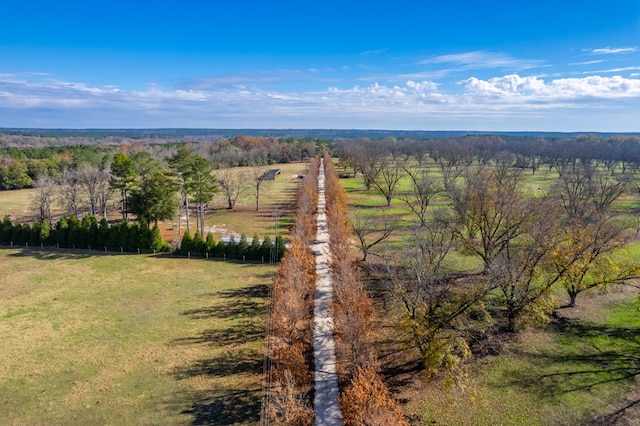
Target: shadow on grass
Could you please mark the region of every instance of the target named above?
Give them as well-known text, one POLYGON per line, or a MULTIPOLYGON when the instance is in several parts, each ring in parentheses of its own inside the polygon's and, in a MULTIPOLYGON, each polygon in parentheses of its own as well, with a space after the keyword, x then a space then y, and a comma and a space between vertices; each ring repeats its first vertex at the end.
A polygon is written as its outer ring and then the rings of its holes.
POLYGON ((186 337, 177 339, 172 342, 173 345, 187 345, 196 344, 194 345, 207 344, 213 346, 235 346, 257 341, 264 337, 265 328, 262 322, 257 322, 251 319, 247 319, 227 328, 221 329, 208 329, 195 336, 186 337))
POLYGON ((239 390, 227 390, 220 394, 205 395, 198 393, 187 395, 187 402, 191 403, 191 407, 187 410, 183 410, 181 414, 191 415, 193 419, 191 425, 217 425, 258 424, 260 419, 261 401, 261 389, 239 390))
POLYGON ((97 250, 75 249, 65 249, 67 248, 57 249, 54 247, 46 247, 42 248, 38 247, 32 248, 2 246, 0 249, 17 250, 15 253, 9 255, 13 257, 31 257, 40 260, 62 260, 85 259, 94 257, 133 255, 136 253, 105 252, 97 250))
POLYGON ((220 319, 241 317, 246 318, 266 315, 267 307, 263 301, 257 302, 251 299, 265 299, 269 297, 269 287, 265 284, 258 284, 253 286, 213 293, 206 293, 201 296, 207 298, 223 299, 223 301, 214 305, 189 310, 181 312, 182 315, 190 316, 195 319, 220 318, 220 319))
MULTIPOLYGON (((564 339, 563 345, 544 352, 522 351, 518 354, 532 367, 525 369, 516 369, 505 372, 506 382, 536 393, 543 399, 555 399, 563 396, 576 394, 597 395, 623 394, 634 387, 640 380, 640 332, 637 328, 611 327, 565 319, 560 319, 553 326, 558 333, 559 338, 564 339)), ((640 409, 640 400, 627 400, 616 405, 612 411, 594 419, 586 425, 615 424, 631 409, 640 409)))
POLYGON ((172 375, 178 379, 184 379, 203 375, 210 377, 225 377, 238 374, 261 374, 263 367, 263 355, 260 351, 253 349, 239 349, 234 351, 230 351, 220 356, 206 359, 201 359, 188 366, 178 367, 173 370, 172 375))
POLYGON ((201 297, 215 300, 216 304, 181 312, 181 314, 194 320, 209 319, 229 320, 212 322, 228 325, 205 330, 196 335, 180 338, 172 341, 171 345, 205 345, 222 349, 221 355, 195 360, 189 364, 175 367, 171 374, 177 381, 197 377, 219 378, 222 386, 217 385, 209 391, 200 391, 178 395, 175 402, 182 408, 181 414, 192 415, 192 425, 211 425, 256 424, 260 421, 261 399, 261 389, 228 389, 226 384, 238 382, 234 377, 260 377, 263 371, 264 355, 261 349, 245 347, 264 338, 265 328, 262 320, 267 311, 266 300, 269 296, 269 286, 265 284, 257 285, 214 293, 201 294, 201 297), (185 404, 191 408, 184 410, 185 404))

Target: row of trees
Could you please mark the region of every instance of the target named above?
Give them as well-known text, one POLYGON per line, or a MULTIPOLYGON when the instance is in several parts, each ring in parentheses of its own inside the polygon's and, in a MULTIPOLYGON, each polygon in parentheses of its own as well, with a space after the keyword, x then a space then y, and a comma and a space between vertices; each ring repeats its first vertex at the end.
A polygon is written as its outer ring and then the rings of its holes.
POLYGON ((316 282, 315 257, 308 245, 315 237, 316 229, 309 224, 315 223, 319 160, 315 158, 298 190, 297 199, 298 208, 292 233, 291 243, 280 264, 273 284, 267 338, 267 355, 268 359, 267 384, 269 391, 265 404, 268 423, 272 421, 276 424, 295 425, 312 425, 314 420, 312 401, 314 384, 313 339, 312 327, 313 321, 313 302, 316 282))
POLYGON ((104 218, 99 221, 92 215, 86 215, 80 220, 74 216, 61 218, 57 223, 52 226, 46 221, 41 222, 37 220, 31 224, 13 224, 7 216, 0 223, 0 244, 37 247, 44 246, 56 246, 60 248, 69 248, 136 252, 142 251, 151 252, 166 251, 170 249, 169 244, 164 241, 159 230, 155 225, 151 230, 144 220, 137 224, 125 221, 121 221, 111 224, 104 218))
POLYGON ((193 237, 188 230, 183 236, 178 253, 184 255, 208 256, 229 259, 238 259, 260 261, 267 261, 274 260, 277 262, 281 260, 285 252, 285 243, 282 235, 276 236, 275 243, 267 234, 261 241, 255 233, 250 243, 243 233, 238 240, 231 238, 228 242, 221 239, 216 243, 212 233, 208 233, 204 240, 197 231, 193 237))
POLYGON ((348 226, 346 193, 341 186, 338 175, 328 154, 325 158, 325 193, 327 208, 327 218, 330 241, 332 276, 334 291, 333 312, 335 325, 336 347, 342 391, 340 398, 344 425, 382 424, 389 425, 407 425, 397 401, 393 399, 377 370, 376 361, 372 347, 374 332, 374 305, 367 293, 359 276, 359 267, 351 249, 352 233, 348 226))

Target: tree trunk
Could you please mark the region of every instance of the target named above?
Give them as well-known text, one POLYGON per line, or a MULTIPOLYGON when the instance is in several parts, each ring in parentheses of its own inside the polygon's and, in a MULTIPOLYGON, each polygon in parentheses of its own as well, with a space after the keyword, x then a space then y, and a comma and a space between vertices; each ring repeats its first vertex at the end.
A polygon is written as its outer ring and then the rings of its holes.
POLYGON ((185 205, 186 219, 187 231, 190 232, 190 224, 189 215, 189 211, 188 196, 185 200, 185 205))
POLYGON ((573 308, 574 307, 576 306, 576 300, 578 293, 578 292, 572 290, 568 290, 569 298, 570 296, 570 301, 568 306, 573 308))

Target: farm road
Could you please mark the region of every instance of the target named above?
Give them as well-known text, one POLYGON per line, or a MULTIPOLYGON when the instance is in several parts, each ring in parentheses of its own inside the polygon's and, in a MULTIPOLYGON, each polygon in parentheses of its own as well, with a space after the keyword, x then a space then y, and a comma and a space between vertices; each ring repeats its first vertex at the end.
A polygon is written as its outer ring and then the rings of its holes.
POLYGON ((326 206, 324 164, 321 158, 318 180, 318 193, 317 238, 311 247, 315 255, 317 279, 314 306, 314 328, 315 388, 314 408, 316 416, 314 425, 325 426, 342 425, 342 420, 339 402, 339 391, 336 370, 335 345, 333 336, 334 324, 330 307, 333 296, 333 286, 330 268, 329 238, 325 210, 326 206))

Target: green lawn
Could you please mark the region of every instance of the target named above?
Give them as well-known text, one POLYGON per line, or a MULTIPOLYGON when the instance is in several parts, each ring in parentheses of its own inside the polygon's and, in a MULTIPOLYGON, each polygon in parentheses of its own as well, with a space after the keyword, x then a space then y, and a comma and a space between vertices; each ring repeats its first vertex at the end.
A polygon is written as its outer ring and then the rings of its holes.
POLYGON ((212 424, 254 424, 259 420, 263 355, 264 318, 270 283, 269 266, 131 255, 93 255, 85 253, 10 250, 0 250, 0 348, 0 409, 3 424, 137 424, 141 425, 212 424))

